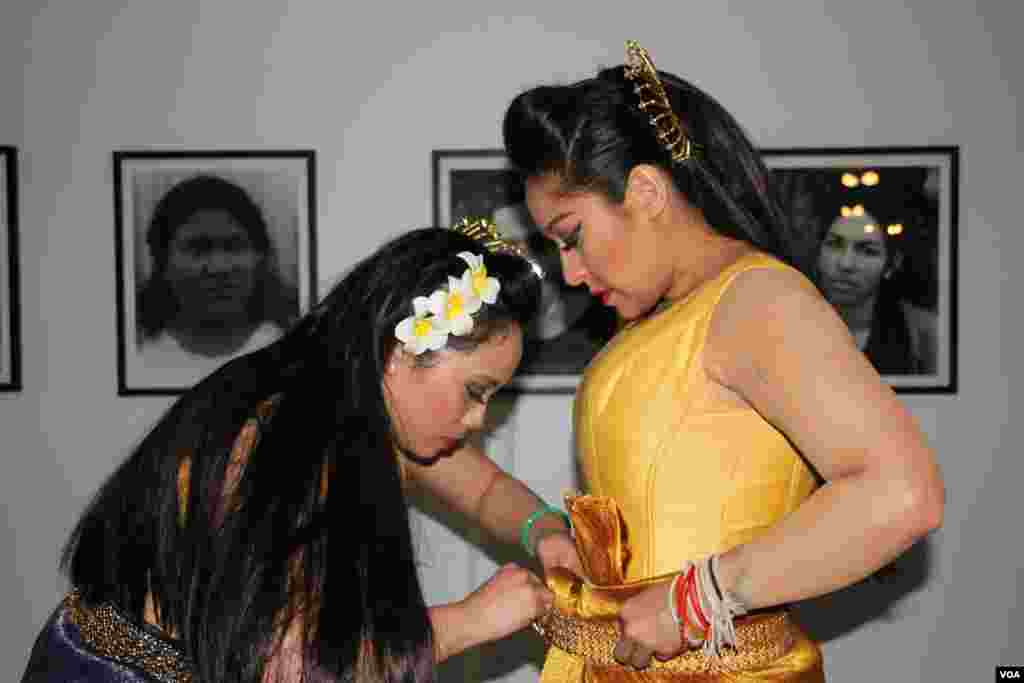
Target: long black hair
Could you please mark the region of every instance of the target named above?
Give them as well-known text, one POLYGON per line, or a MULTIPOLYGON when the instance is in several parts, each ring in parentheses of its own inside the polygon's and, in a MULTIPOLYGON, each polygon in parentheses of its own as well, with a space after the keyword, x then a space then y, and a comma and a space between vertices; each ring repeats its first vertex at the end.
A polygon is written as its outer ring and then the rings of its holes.
POLYGON ((540 85, 517 95, 507 109, 503 124, 504 147, 511 163, 528 178, 551 173, 560 178, 567 190, 595 190, 618 204, 623 201, 630 170, 640 164, 656 165, 667 171, 687 201, 702 211, 708 223, 721 234, 744 241, 791 264, 802 266, 807 237, 794 230, 781 212, 763 159, 736 120, 718 101, 692 84, 669 72, 658 72, 673 108, 689 138, 703 147, 701 156, 675 164, 656 137, 647 115, 639 109, 633 83, 626 78, 622 65, 601 70, 596 76, 567 85, 540 85))
POLYGON ((517 256, 487 253, 478 242, 449 230, 428 228, 398 236, 354 267, 316 307, 272 345, 228 362, 177 400, 104 485, 79 521, 64 550, 62 566, 87 603, 110 602, 135 619, 143 618, 147 593, 153 596, 163 628, 177 635, 199 681, 259 681, 267 655, 279 643, 283 619, 302 611, 305 632, 302 642, 306 672, 333 679, 421 683, 434 679, 432 632, 418 577, 393 435, 382 386, 385 363, 396 344, 395 325, 412 312, 412 298, 427 295, 466 269, 459 252, 483 253, 487 269, 502 285, 498 301, 474 316, 477 343, 534 317, 540 288, 527 262, 517 256), (271 403, 272 415, 263 422, 226 511, 223 492, 232 449, 244 424, 271 403))

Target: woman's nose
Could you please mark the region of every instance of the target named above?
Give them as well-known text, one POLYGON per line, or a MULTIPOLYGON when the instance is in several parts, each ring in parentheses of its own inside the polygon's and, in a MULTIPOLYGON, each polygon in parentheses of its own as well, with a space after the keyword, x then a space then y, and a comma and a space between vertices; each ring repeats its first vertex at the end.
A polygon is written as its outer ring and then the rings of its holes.
POLYGON ((847 270, 855 268, 856 264, 856 257, 853 251, 853 249, 848 247, 844 249, 840 252, 838 262, 841 268, 847 270))
POLYGON ((585 283, 586 271, 578 254, 575 249, 560 250, 560 258, 563 278, 568 285, 575 286, 585 283))
POLYGON ((231 269, 234 265, 234 260, 231 253, 224 249, 211 249, 205 256, 203 260, 204 270, 215 272, 220 272, 231 269))
POLYGON ((463 420, 463 425, 470 431, 478 431, 482 429, 484 425, 484 418, 486 410, 486 405, 475 401, 471 403, 469 408, 465 414, 463 420))

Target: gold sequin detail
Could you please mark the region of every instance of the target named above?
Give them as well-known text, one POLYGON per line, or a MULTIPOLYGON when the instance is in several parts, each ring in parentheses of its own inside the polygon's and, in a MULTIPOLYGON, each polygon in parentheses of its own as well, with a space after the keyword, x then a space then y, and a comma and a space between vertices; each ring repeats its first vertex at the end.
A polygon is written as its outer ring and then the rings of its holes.
MULTIPOLYGON (((727 649, 719 658, 709 657, 699 650, 691 650, 665 662, 653 658, 647 671, 698 673, 710 672, 747 671, 768 665, 787 653, 795 641, 794 627, 785 611, 751 616, 736 620, 737 645, 735 649, 727 649)), ((585 660, 595 667, 622 667, 614 659, 612 653, 619 636, 618 620, 614 619, 581 619, 553 609, 535 622, 535 628, 550 645, 585 660)))
POLYGON ((83 643, 95 654, 120 664, 140 669, 162 683, 188 683, 193 679, 187 660, 173 645, 135 624, 107 603, 92 607, 83 605, 79 591, 73 591, 64 598, 63 607, 70 622, 78 627, 83 643))

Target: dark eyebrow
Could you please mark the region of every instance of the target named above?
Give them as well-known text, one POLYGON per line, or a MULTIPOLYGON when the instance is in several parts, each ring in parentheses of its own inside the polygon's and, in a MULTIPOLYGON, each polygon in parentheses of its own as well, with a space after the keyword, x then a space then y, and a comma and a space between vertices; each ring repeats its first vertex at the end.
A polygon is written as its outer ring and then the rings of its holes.
POLYGON ((572 213, 570 212, 563 212, 555 217, 550 221, 547 224, 542 230, 545 234, 549 233, 555 224, 567 217, 572 213))

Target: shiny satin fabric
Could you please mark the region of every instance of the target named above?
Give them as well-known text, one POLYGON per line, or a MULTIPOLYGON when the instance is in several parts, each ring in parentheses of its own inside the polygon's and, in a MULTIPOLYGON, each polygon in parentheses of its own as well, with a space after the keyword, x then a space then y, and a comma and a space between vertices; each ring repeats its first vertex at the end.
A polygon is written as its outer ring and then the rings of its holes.
POLYGON ((625 522, 629 553, 624 578, 634 580, 675 572, 684 564, 753 540, 797 508, 817 487, 814 474, 786 436, 750 407, 738 403, 705 371, 705 344, 715 309, 733 281, 748 270, 789 268, 762 254, 749 254, 685 297, 620 331, 588 365, 575 400, 574 431, 578 457, 588 493, 614 499, 625 522))
POLYGON ((717 305, 732 283, 744 272, 756 269, 793 269, 762 253, 750 252, 681 299, 666 304, 645 318, 628 324, 590 361, 576 395, 574 421, 576 448, 588 495, 567 500, 587 580, 552 576, 559 612, 547 622, 547 639, 551 646, 541 683, 594 683, 661 680, 822 682, 820 651, 782 609, 737 620, 737 638, 746 640, 749 659, 733 669, 693 671, 694 665, 654 666, 639 672, 606 662, 620 603, 642 586, 668 578, 688 561, 696 561, 753 540, 794 511, 817 486, 815 475, 787 438, 753 409, 739 404, 705 372, 705 343, 717 305), (569 650, 582 647, 584 655, 569 650))
POLYGON ((627 683, 673 681, 781 681, 801 683, 819 683, 824 680, 819 649, 800 630, 785 611, 763 612, 736 620, 737 647, 726 652, 719 658, 708 657, 698 650, 689 651, 663 663, 653 658, 649 667, 641 671, 615 663, 612 652, 619 633, 617 616, 623 604, 642 590, 674 578, 672 573, 640 580, 624 581, 624 566, 630 555, 623 520, 615 501, 607 497, 569 495, 566 500, 580 556, 588 576, 600 576, 601 582, 584 579, 564 570, 549 570, 545 580, 556 596, 552 611, 535 622, 535 627, 550 646, 540 683, 627 683))

